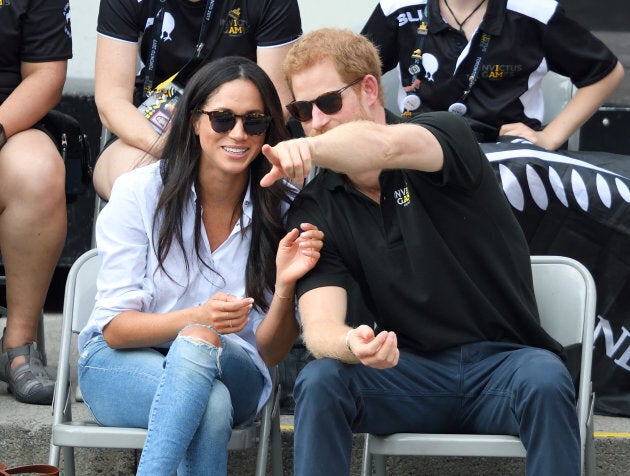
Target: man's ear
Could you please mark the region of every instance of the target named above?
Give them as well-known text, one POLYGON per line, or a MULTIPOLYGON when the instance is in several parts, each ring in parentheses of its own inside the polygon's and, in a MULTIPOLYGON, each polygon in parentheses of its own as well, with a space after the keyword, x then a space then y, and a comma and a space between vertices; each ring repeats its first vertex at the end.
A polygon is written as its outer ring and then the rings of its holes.
POLYGON ((367 74, 364 79, 362 83, 362 88, 366 98, 367 104, 372 107, 379 99, 379 84, 377 79, 371 74, 367 74))

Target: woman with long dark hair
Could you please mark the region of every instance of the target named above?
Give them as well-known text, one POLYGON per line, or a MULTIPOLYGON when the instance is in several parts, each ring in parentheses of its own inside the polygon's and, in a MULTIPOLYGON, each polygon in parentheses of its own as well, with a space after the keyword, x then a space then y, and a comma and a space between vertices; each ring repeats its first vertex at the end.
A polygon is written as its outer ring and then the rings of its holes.
POLYGON ((96 233, 101 265, 95 310, 80 336, 79 377, 83 398, 101 425, 149 428, 137 474, 226 474, 228 443, 233 426, 250 423, 270 395, 271 383, 267 368, 283 360, 300 331, 295 316, 294 292, 296 283, 318 260, 324 234, 308 223, 285 234, 283 220, 295 189, 284 182, 264 189, 258 183, 271 166, 260 152, 264 143, 275 144, 286 137, 280 102, 272 82, 258 65, 242 57, 225 57, 203 67, 192 77, 176 107, 161 161, 125 174, 116 181, 110 201, 98 216, 96 233))

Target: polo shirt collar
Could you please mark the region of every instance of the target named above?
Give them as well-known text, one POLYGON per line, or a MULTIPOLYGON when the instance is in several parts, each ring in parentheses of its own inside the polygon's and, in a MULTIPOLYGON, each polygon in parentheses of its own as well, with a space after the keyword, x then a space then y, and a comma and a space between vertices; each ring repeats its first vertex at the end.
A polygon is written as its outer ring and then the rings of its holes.
MULTIPOLYGON (((490 35, 500 35, 502 30, 506 12, 506 0, 489 0, 484 18, 479 28, 490 35)), ((438 33, 450 27, 443 19, 439 7, 439 0, 428 0, 429 16, 429 28, 432 34, 438 33)))

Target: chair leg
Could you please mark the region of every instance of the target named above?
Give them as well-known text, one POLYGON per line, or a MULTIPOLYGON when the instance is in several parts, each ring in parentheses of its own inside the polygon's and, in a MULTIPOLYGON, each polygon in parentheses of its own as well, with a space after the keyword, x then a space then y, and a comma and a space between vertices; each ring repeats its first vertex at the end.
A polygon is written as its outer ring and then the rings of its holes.
POLYGON ((75 476, 75 466, 74 447, 63 447, 63 472, 64 476, 75 476))
POLYGON ((385 476, 386 472, 385 455, 375 454, 374 456, 373 454, 373 459, 375 471, 376 476, 385 476))
POLYGON ((259 432, 257 458, 255 476, 266 476, 266 471, 269 447, 270 433, 271 429, 270 429, 272 417, 272 406, 274 405, 268 402, 263 409, 259 432))
POLYGON ((594 436, 593 419, 591 417, 586 429, 585 445, 584 454, 584 462, 583 467, 585 476, 595 476, 596 472, 596 456, 594 436))
POLYGON ((369 447, 370 445, 370 435, 365 433, 365 438, 363 454, 362 465, 361 476, 371 476, 371 455, 369 447))
POLYGON ((271 431, 271 435, 272 469, 272 476, 283 476, 282 444, 282 441, 280 425, 280 417, 279 410, 272 415, 271 431))
POLYGON ((49 455, 49 459, 48 464, 55 466, 59 466, 61 448, 52 444, 52 441, 50 445, 49 455))

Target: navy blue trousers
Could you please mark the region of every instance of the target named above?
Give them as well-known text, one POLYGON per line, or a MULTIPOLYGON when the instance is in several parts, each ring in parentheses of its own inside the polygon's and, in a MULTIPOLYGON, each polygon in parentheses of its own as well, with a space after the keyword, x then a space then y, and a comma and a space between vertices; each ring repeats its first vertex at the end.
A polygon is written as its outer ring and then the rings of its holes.
POLYGON ((465 345, 427 356, 402 350, 398 365, 392 369, 378 370, 364 366, 345 364, 333 359, 314 360, 303 368, 297 378, 294 393, 296 402, 294 443, 295 476, 346 475, 350 473, 350 459, 353 433, 391 434, 400 432, 505 434, 518 435, 527 450, 526 471, 528 475, 545 476, 580 475, 580 438, 575 403, 575 391, 568 371, 559 356, 545 350, 506 343, 481 342, 465 345))

